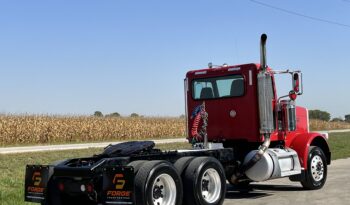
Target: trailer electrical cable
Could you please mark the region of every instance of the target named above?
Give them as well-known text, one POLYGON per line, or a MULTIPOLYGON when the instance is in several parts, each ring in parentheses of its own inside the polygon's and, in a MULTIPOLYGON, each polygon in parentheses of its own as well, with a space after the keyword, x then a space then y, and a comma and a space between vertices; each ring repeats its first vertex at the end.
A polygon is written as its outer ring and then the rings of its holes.
POLYGON ((191 117, 192 119, 194 118, 192 125, 191 132, 191 138, 190 140, 192 144, 203 141, 207 136, 206 128, 208 124, 207 125, 208 119, 208 114, 205 109, 205 102, 201 103, 203 104, 197 106, 192 113, 191 117), (201 129, 199 132, 198 129, 201 121, 202 119, 202 124, 201 129))

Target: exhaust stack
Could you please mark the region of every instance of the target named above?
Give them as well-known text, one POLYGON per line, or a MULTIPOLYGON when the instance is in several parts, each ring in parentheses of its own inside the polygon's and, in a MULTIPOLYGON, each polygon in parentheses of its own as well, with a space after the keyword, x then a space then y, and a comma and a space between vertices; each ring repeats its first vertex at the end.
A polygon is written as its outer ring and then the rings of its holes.
POLYGON ((262 72, 265 72, 267 67, 266 58, 266 44, 267 36, 266 34, 262 34, 261 36, 260 45, 260 67, 262 72))
POLYGON ((269 147, 271 142, 270 137, 271 134, 274 130, 274 123, 272 102, 273 96, 273 87, 271 75, 267 70, 266 57, 266 45, 267 35, 262 33, 260 44, 261 58, 260 71, 257 76, 258 86, 258 98, 259 106, 260 128, 260 133, 264 138, 264 142, 260 145, 258 149, 251 159, 245 163, 241 166, 236 174, 231 176, 231 182, 236 183, 239 178, 243 176, 244 173, 255 165, 262 157, 269 147))
POLYGON ((257 76, 258 86, 258 98, 259 106, 260 128, 260 133, 266 135, 268 135, 272 133, 274 129, 273 119, 273 115, 272 100, 274 96, 273 93, 273 85, 271 75, 267 70, 266 57, 266 43, 267 37, 266 33, 261 35, 260 48, 261 62, 260 69, 261 69, 257 76))

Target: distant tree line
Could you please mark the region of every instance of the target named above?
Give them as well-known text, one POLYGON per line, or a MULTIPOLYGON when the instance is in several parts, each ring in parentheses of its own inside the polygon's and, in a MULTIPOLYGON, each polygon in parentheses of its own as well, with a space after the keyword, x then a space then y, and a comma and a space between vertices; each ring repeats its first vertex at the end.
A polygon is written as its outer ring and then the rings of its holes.
POLYGON ((346 115, 345 116, 345 120, 346 122, 350 122, 350 114, 346 115))
POLYGON ((350 114, 345 115, 343 120, 341 117, 336 117, 332 119, 330 113, 316 109, 317 110, 309 110, 309 119, 315 119, 324 121, 341 122, 349 122, 350 124, 350 114))
POLYGON ((121 115, 117 112, 112 113, 104 115, 103 114, 101 111, 95 111, 93 115, 93 116, 98 117, 121 117, 121 115))
POLYGON ((325 111, 317 110, 318 109, 314 110, 309 110, 309 118, 312 119, 316 119, 324 121, 330 121, 331 116, 330 113, 329 113, 325 111))
MULTIPOLYGON (((121 117, 121 115, 117 112, 112 113, 104 115, 101 111, 95 111, 93 115, 95 117, 121 117)), ((144 117, 136 113, 131 113, 129 117, 144 117)))

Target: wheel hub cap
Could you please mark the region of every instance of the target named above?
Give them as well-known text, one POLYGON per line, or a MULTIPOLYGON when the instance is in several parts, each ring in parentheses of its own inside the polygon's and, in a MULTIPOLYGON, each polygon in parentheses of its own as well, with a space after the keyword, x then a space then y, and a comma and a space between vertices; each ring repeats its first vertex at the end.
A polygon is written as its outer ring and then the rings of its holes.
POLYGON ((155 186, 153 190, 153 197, 156 199, 162 198, 163 196, 162 191, 163 187, 155 186))
POLYGON ((167 174, 162 174, 157 177, 152 186, 152 200, 154 205, 171 205, 175 204, 176 200, 176 187, 174 179, 169 175, 167 174))
POLYGON ((324 177, 324 165, 321 157, 317 155, 313 157, 311 161, 311 173, 314 180, 318 182, 319 181, 321 181, 324 177))
POLYGON ((207 170, 206 170, 202 176, 201 181, 201 193, 204 200, 208 203, 213 203, 217 201, 220 197, 221 191, 221 179, 218 173, 215 169, 211 168, 207 170))

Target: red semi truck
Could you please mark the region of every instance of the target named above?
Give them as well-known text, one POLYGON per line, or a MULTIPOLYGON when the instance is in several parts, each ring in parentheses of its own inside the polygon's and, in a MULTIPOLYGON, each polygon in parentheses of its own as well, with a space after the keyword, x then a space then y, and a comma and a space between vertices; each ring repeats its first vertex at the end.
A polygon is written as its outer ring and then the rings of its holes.
POLYGON ((261 64, 254 64, 213 66, 210 64, 208 68, 188 72, 184 81, 185 87, 187 138, 194 148, 187 150, 164 151, 154 148, 154 142, 150 141, 127 142, 108 146, 101 154, 90 157, 65 160, 48 165, 27 165, 25 183, 25 200, 50 205, 85 204, 89 205, 106 204, 167 205, 193 204, 202 205, 215 205, 222 204, 225 198, 227 180, 231 184, 242 185, 272 179, 286 177, 293 181, 299 181, 305 189, 321 189, 325 183, 327 176, 327 167, 331 160, 331 154, 327 141, 328 135, 309 131, 308 110, 295 104, 296 97, 303 93, 301 71, 276 71, 266 65, 266 41, 267 37, 264 33, 261 37, 261 64), (277 97, 275 79, 279 74, 289 74, 292 80, 292 89, 286 96, 277 97))

